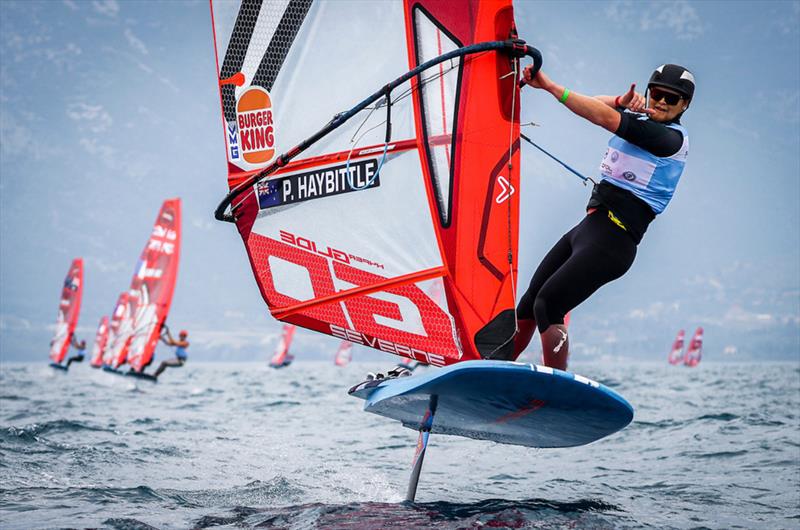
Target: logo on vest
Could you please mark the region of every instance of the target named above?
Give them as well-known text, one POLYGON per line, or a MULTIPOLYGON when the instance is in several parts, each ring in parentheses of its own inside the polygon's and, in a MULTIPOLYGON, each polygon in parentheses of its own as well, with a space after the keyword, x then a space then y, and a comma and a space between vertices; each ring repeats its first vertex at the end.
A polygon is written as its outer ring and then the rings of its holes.
POLYGON ((628 171, 625 171, 622 175, 624 179, 631 182, 636 180, 636 174, 632 172, 628 171))
POLYGON ((619 154, 617 151, 613 151, 611 155, 611 161, 615 163, 619 158, 619 154))

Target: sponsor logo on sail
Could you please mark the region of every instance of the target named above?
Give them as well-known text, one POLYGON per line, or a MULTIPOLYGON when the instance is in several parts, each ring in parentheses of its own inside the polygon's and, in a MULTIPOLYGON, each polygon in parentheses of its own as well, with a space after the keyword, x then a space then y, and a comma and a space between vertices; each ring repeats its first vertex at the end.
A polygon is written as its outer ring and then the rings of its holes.
MULTIPOLYGON (((250 86, 239 98, 237 104, 237 122, 239 142, 238 147, 244 160, 250 164, 259 165, 267 165, 275 156, 275 135, 272 102, 269 93, 263 88, 256 86, 250 86)), ((228 124, 228 137, 234 131, 228 124)), ((231 145, 231 155, 233 159, 234 149, 231 145)))

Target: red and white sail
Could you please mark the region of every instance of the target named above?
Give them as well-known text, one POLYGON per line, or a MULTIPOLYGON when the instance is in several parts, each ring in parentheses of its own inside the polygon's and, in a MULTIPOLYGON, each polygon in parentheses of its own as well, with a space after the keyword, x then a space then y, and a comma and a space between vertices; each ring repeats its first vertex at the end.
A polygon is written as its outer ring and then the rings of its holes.
POLYGON ((138 305, 138 296, 136 292, 128 291, 121 294, 114 311, 110 326, 111 334, 106 353, 104 355, 104 364, 115 369, 126 363, 130 344, 134 328, 134 319, 138 305))
POLYGON ((77 258, 72 261, 66 277, 63 283, 57 318, 55 334, 51 342, 50 357, 54 363, 61 363, 69 348, 79 318, 83 287, 83 262, 81 258, 77 258))
POLYGON ((136 295, 138 302, 133 320, 134 324, 127 358, 127 362, 134 371, 141 372, 151 361, 161 333, 162 327, 168 315, 177 278, 180 252, 181 234, 181 206, 180 199, 176 198, 164 202, 159 212, 149 239, 141 255, 129 290, 136 295))
POLYGON ((109 320, 107 316, 103 316, 98 326, 92 352, 92 357, 90 363, 91 367, 101 367, 103 364, 103 357, 108 339, 109 333, 109 320))
POLYGON ((693 367, 699 364, 702 356, 703 336, 703 327, 698 327, 695 332, 693 337, 688 346, 684 358, 684 363, 686 366, 693 367))
POLYGON ((351 362, 352 358, 352 343, 349 341, 343 340, 340 344, 335 356, 334 360, 335 366, 345 366, 351 362))
POLYGON ((293 361, 294 357, 288 353, 295 333, 296 325, 284 324, 281 337, 273 356, 270 362, 270 366, 275 367, 280 367, 288 365, 293 361))
POLYGON ((515 38, 512 0, 477 1, 403 0, 392 2, 317 2, 290 0, 282 2, 211 2, 228 168, 228 185, 237 195, 229 201, 262 295, 273 316, 283 321, 429 364, 444 365, 468 359, 488 358, 513 348, 519 201, 519 63, 504 48, 459 54, 465 47, 515 38), (358 112, 342 114, 394 79, 403 83, 358 112), (448 57, 404 81, 402 74, 448 53, 448 57), (438 303, 428 292, 432 281, 443 281, 446 296, 438 303), (347 121, 323 136, 317 135, 336 115, 347 121), (272 174, 249 187, 250 177, 265 169, 272 174), (341 32, 360 21, 369 30, 341 32))
POLYGON ((682 328, 678 333, 672 345, 672 347, 668 356, 668 362, 673 365, 681 363, 683 360, 684 352, 684 348, 685 332, 682 328))

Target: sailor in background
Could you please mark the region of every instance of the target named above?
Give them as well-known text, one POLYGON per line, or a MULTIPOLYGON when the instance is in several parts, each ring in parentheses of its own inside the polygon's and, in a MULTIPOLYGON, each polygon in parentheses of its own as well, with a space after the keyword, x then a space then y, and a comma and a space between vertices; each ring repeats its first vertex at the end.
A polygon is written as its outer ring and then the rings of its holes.
POLYGON ((639 244, 650 222, 665 209, 673 195, 685 166, 688 152, 688 132, 680 122, 681 115, 688 109, 695 90, 694 76, 685 67, 666 63, 655 70, 648 83, 648 100, 636 92, 633 84, 624 95, 591 97, 574 92, 554 82, 541 70, 531 78, 531 65, 523 71, 524 80, 531 86, 548 92, 573 113, 613 133, 600 166, 600 183, 595 185, 583 220, 561 238, 542 260, 518 306, 519 331, 515 339, 515 357, 525 349, 537 327, 541 336, 544 365, 566 370, 569 344, 564 318, 566 314, 585 300, 602 286, 622 276, 631 268, 639 244))
POLYGON ((186 351, 189 346, 189 342, 187 340, 188 332, 182 329, 179 333, 179 340, 174 340, 170 333, 169 328, 165 326, 164 331, 160 338, 166 345, 175 347, 175 358, 168 360, 162 361, 160 365, 153 375, 157 378, 162 373, 166 370, 167 367, 181 367, 186 361, 188 357, 186 351))
POLYGON ((71 336, 70 343, 71 346, 77 349, 77 353, 73 356, 68 359, 66 365, 67 369, 72 362, 82 362, 84 359, 84 355, 86 347, 86 343, 84 339, 78 342, 74 335, 71 336))

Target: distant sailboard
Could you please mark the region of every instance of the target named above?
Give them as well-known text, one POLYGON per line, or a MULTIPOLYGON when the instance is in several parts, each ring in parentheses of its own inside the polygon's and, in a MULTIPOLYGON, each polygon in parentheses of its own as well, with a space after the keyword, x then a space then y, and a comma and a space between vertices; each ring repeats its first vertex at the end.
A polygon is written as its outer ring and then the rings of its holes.
POLYGON ((152 231, 136 265, 127 293, 120 297, 112 318, 112 337, 104 369, 137 376, 146 376, 143 369, 150 364, 171 304, 178 271, 181 235, 181 209, 180 198, 165 200, 158 214, 152 231), (129 364, 129 370, 123 373, 121 366, 129 364))
POLYGON ((83 286, 83 263, 82 258, 77 258, 72 261, 62 287, 57 318, 55 335, 51 341, 50 351, 51 367, 67 370, 66 366, 61 364, 69 349, 80 314, 83 286))
POLYGON ((103 361, 102 365, 104 370, 114 370, 118 360, 121 359, 120 365, 127 356, 127 345, 129 337, 130 316, 132 313, 129 301, 129 293, 126 291, 121 293, 112 312, 109 327, 109 336, 106 349, 103 355, 103 361))
POLYGON ((181 241, 181 203, 179 198, 165 200, 157 216, 149 239, 140 257, 136 272, 131 283, 130 290, 138 294, 138 302, 127 360, 132 375, 145 375, 144 370, 152 361, 161 333, 169 312, 177 278, 181 241))
MULTIPOLYGON (((458 378, 483 359, 511 358, 516 327, 515 315, 520 175, 520 58, 531 57, 536 72, 541 66, 541 54, 517 38, 511 0, 447 2, 436 0, 336 3, 293 0, 279 4, 254 1, 211 3, 228 172, 228 193, 214 212, 218 220, 235 223, 246 249, 257 284, 272 315, 279 320, 442 369, 425 376, 428 407, 413 409, 405 422, 421 431, 411 482, 415 491, 428 434, 438 428, 437 410, 456 419, 462 406, 463 430, 478 414, 468 403, 485 398, 473 384, 446 385, 436 378, 458 378), (354 34, 340 31, 355 20, 368 21, 370 31, 354 34), (436 409, 440 386, 461 400, 436 409), (430 290, 439 281, 445 296, 433 297, 430 290), (308 72, 326 84, 309 81, 308 72)), ((374 380, 354 392, 390 417, 400 419, 403 399, 385 401, 367 391, 374 380)), ((417 376, 378 381, 374 391, 386 396, 421 381, 417 376)), ((526 376, 546 380, 541 389, 576 383, 565 374, 527 369, 526 376)), ((504 367, 492 362, 482 367, 490 380, 514 376, 504 367)), ((484 413, 517 410, 486 400, 484 413)), ((497 391, 516 394, 509 384, 497 391)), ((456 423, 447 428, 456 435, 456 423)))
POLYGON ((698 326, 688 346, 683 360, 685 365, 689 367, 694 367, 699 364, 702 356, 703 338, 703 328, 698 326))
POLYGON ((684 355, 684 346, 685 332, 682 328, 678 333, 672 345, 672 347, 668 356, 668 362, 673 365, 679 364, 683 361, 684 355))
POLYGON ((288 367, 295 358, 289 352, 296 328, 296 326, 289 324, 284 324, 280 340, 273 355, 269 363, 271 367, 276 368, 288 367))
POLYGON ((337 350, 334 360, 334 365, 342 367, 348 365, 352 359, 352 343, 348 341, 343 340, 337 350))
POLYGON ((103 364, 103 357, 108 340, 109 332, 109 321, 108 317, 104 316, 101 319, 97 329, 90 364, 94 368, 101 368, 103 364))

